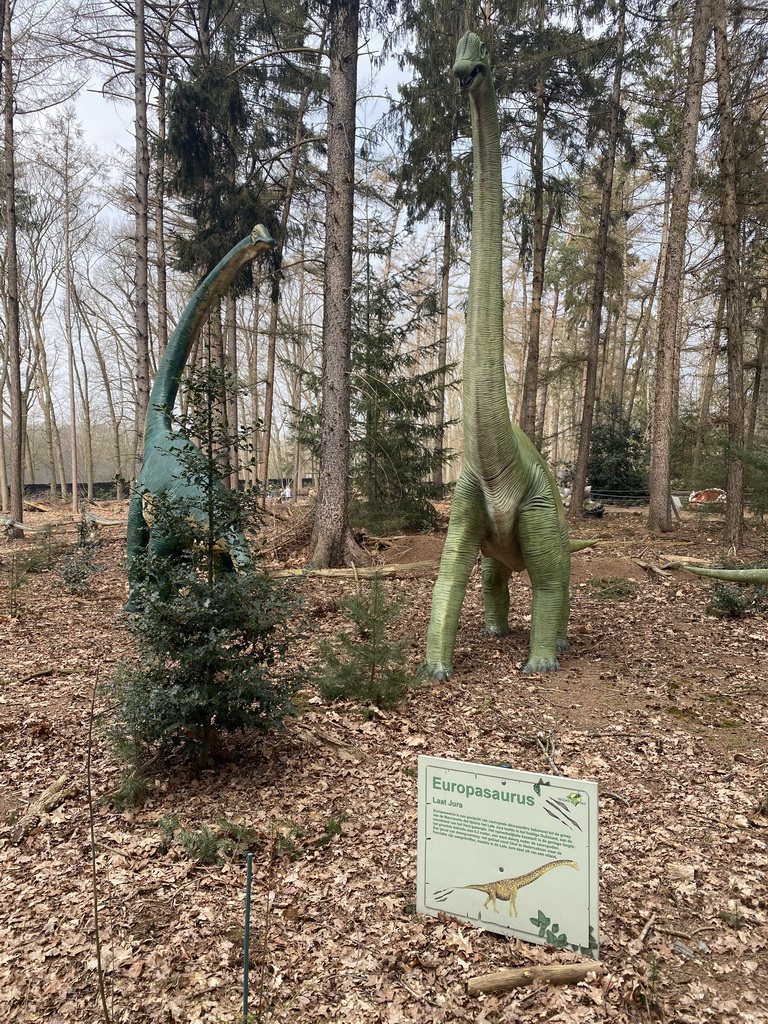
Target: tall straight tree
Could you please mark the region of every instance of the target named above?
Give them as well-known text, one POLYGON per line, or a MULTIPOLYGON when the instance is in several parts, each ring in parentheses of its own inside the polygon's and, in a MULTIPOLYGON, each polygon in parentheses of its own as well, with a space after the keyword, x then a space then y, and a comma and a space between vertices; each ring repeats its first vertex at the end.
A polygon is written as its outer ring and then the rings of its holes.
MULTIPOLYGON (((8 348, 7 376, 11 414, 8 481, 10 494, 9 509, 11 518, 21 523, 23 519, 23 472, 24 412, 21 379, 21 351, 17 239, 15 125, 15 94, 12 23, 12 0, 2 0, 2 51, 3 147, 4 218, 5 237, 5 296, 8 348)), ((23 531, 17 527, 11 527, 11 536, 23 536, 23 531)))
POLYGON ((403 156, 396 199, 405 203, 410 224, 435 216, 442 222, 439 271, 440 288, 437 355, 438 377, 438 404, 435 417, 435 463, 432 480, 436 495, 442 491, 446 418, 447 355, 449 326, 450 274, 454 259, 454 235, 463 229, 467 234, 470 220, 469 187, 456 186, 458 176, 467 177, 469 161, 456 161, 453 152, 461 121, 468 116, 455 91, 445 89, 445 55, 472 22, 470 5, 449 0, 420 0, 413 6, 405 3, 402 8, 402 28, 411 44, 407 49, 398 49, 399 36, 391 35, 388 46, 402 67, 411 67, 415 80, 398 85, 399 98, 390 111, 386 124, 395 130, 398 147, 403 156))
POLYGON ((709 0, 695 0, 692 36, 679 144, 673 189, 663 278, 658 317, 659 324, 655 368, 648 527, 663 532, 671 531, 670 461, 679 311, 685 258, 685 243, 703 86, 711 17, 709 0))
POLYGON ((741 455, 744 445, 744 398, 742 286, 740 260, 740 222, 737 191, 737 160, 727 20, 724 0, 712 0, 719 121, 719 159, 721 194, 720 221, 722 230, 724 291, 726 306, 725 328, 727 343, 728 398, 728 429, 729 447, 727 465, 727 500, 724 542, 726 547, 734 551, 741 546, 743 530, 744 467, 741 455))
POLYGON ((586 379, 578 451, 572 488, 569 518, 576 520, 581 519, 594 414, 602 312, 604 295, 613 183, 620 122, 623 68, 626 28, 626 8, 624 0, 619 0, 615 41, 615 65, 610 105, 609 122, 602 171, 601 202, 595 250, 595 274, 590 305, 586 379))
POLYGON ((366 559, 352 537, 348 524, 349 483, 349 430, 350 408, 352 258, 355 184, 355 155, 359 9, 359 0, 330 0, 330 56, 327 141, 326 210, 322 376, 323 382, 318 500, 308 559, 315 567, 326 568, 360 563, 366 559))
MULTIPOLYGON (((146 47, 144 0, 135 0, 134 17, 134 82, 135 189, 134 204, 135 253, 135 332, 136 354, 136 395, 137 399, 134 452, 137 457, 141 450, 144 424, 149 398, 149 295, 148 290, 149 234, 148 217, 150 168, 147 105, 146 47)), ((132 478, 137 478, 139 466, 135 459, 132 478)))

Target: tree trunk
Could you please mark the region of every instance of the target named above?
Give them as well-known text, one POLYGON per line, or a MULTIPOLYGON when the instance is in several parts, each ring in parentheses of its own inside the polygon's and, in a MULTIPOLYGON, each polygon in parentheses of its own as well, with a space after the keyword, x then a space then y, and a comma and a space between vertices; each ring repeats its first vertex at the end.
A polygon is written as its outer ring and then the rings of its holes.
POLYGON ((330 54, 328 120, 328 163, 327 167, 322 376, 323 388, 318 502, 308 560, 317 568, 326 568, 350 564, 363 555, 351 536, 348 526, 348 500, 351 334, 351 308, 356 106, 359 10, 359 0, 330 0, 330 54))
POLYGON ((615 43, 616 52, 607 147, 604 163, 601 204, 596 243, 596 270, 591 302, 587 354, 587 367, 578 452, 572 486, 572 494, 568 515, 571 520, 579 521, 582 517, 584 495, 596 397, 596 387, 600 342, 601 317, 605 288, 605 279, 612 193, 618 136, 622 86, 625 31, 625 4, 621 2, 618 9, 618 22, 615 43))
POLYGON ((728 433, 729 441, 726 490, 727 496, 724 541, 727 550, 734 552, 741 546, 743 529, 744 469, 742 454, 744 443, 743 346, 741 290, 741 271, 739 253, 740 223, 737 194, 737 162, 725 0, 713 0, 713 13, 720 136, 719 158, 721 191, 720 218, 723 241, 723 268, 726 309, 727 368, 728 374, 728 433))
MULTIPOLYGON (((544 132, 544 71, 542 62, 536 85, 535 108, 535 129, 530 158, 534 196, 533 201, 533 269, 532 274, 530 316, 528 324, 527 343, 521 410, 520 426, 531 439, 535 439, 539 366, 542 297, 543 293, 546 248, 544 238, 544 151, 545 147, 544 132)), ((544 31, 545 7, 543 0, 538 1, 538 33, 544 31)))
POLYGON ((134 101, 135 169, 134 227, 135 233, 135 327, 136 349, 136 386, 135 457, 133 467, 133 479, 138 476, 138 459, 142 450, 143 431, 149 397, 149 332, 148 287, 149 236, 148 221, 149 157, 145 60, 146 48, 144 14, 144 0, 136 0, 134 16, 134 101))
MULTIPOLYGON (((432 479, 436 498, 444 492, 444 463, 442 459, 445 441, 445 399, 449 309, 449 287, 452 250, 451 238, 453 205, 452 194, 452 174, 450 140, 454 129, 451 130, 446 156, 446 191, 443 218, 442 260, 440 270, 440 306, 438 332, 438 347, 437 356, 439 372, 437 383, 439 395, 435 418, 435 452, 442 457, 435 466, 432 479)), ((453 118, 455 122, 455 104, 453 118)))
POLYGON ((226 434, 230 440, 228 485, 230 490, 239 490, 239 465, 240 461, 239 438, 239 413, 237 379, 238 361, 237 331, 236 329, 237 301, 231 290, 226 293, 223 301, 224 309, 224 355, 226 368, 229 378, 226 393, 226 434))
MULTIPOLYGON (((270 302, 270 320, 267 341, 267 367, 266 374, 261 458, 262 504, 266 501, 268 488, 270 451, 273 415, 274 378, 281 284, 283 276, 282 266, 283 244, 286 239, 304 137, 304 120, 312 93, 316 86, 316 79, 319 68, 318 62, 311 77, 306 83, 297 108, 293 150, 285 187, 279 231, 277 235, 277 243, 272 253, 272 264, 270 302)), ((327 23, 324 23, 318 46, 318 57, 325 48, 327 23)), ((297 488, 292 490, 292 501, 297 499, 297 488)), ((355 68, 355 103, 356 99, 356 72, 355 68)))
MULTIPOLYGON (((23 522, 23 487, 24 412, 21 379, 21 351, 17 238, 15 155, 14 132, 15 97, 11 24, 11 1, 3 0, 2 74, 3 80, 4 163, 4 186, 5 254, 6 324, 8 355, 7 377, 11 416, 8 461, 9 507, 10 517, 18 522, 23 522)), ((8 532, 11 537, 23 537, 23 530, 13 526, 8 532)))
POLYGON ((723 329, 725 306, 725 294, 721 292, 707 360, 707 365, 702 375, 702 389, 692 467, 692 474, 689 484, 691 488, 706 486, 706 481, 699 482, 699 471, 703 451, 706 428, 709 422, 710 407, 716 372, 717 359, 720 346, 720 337, 723 329))
POLYGON ((678 330, 679 305, 684 267, 686 233, 707 49, 710 26, 709 0, 696 0, 689 64, 677 165, 672 195, 669 231, 658 319, 659 325, 656 357, 648 528, 665 532, 671 532, 670 456, 674 394, 673 378, 678 330))

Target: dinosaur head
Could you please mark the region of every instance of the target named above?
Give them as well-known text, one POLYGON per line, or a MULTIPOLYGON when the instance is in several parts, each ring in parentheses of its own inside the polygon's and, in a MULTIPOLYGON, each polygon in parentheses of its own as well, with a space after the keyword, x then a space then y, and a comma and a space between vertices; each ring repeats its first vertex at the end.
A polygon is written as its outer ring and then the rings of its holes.
POLYGON ((265 227, 261 224, 256 224, 251 231, 251 242, 254 244, 260 244, 260 251, 264 251, 274 248, 275 241, 265 227))
POLYGON ((490 59, 487 47, 475 33, 468 31, 460 40, 457 46, 456 58, 453 68, 453 73, 457 79, 461 93, 472 93, 481 88, 484 81, 490 74, 490 59))

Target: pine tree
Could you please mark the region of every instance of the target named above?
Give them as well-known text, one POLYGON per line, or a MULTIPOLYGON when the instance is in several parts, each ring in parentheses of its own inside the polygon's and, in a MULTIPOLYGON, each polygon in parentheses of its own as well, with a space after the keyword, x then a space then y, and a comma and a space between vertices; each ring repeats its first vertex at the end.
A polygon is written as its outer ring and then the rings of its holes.
POLYGON ((188 446, 184 464, 185 476, 204 494, 204 516, 184 503, 159 494, 153 503, 154 530, 172 540, 180 554, 161 557, 146 549, 136 590, 141 611, 131 617, 128 627, 136 642, 138 661, 121 662, 106 689, 118 705, 111 733, 116 745, 138 772, 154 752, 178 748, 197 763, 206 763, 215 752, 218 733, 250 729, 262 731, 277 727, 291 710, 292 678, 275 670, 287 645, 285 626, 292 605, 264 572, 255 566, 238 572, 231 571, 231 560, 216 541, 229 529, 252 527, 258 514, 255 494, 224 490, 218 482, 228 471, 233 439, 224 432, 213 413, 222 390, 231 389, 233 383, 211 365, 192 374, 186 383, 190 394, 188 419, 177 424, 181 436, 198 441, 188 446))
POLYGON ((387 632, 402 611, 405 602, 388 599, 383 582, 380 578, 374 578, 366 590, 360 589, 357 594, 340 602, 354 626, 351 633, 340 631, 333 642, 324 640, 318 648, 325 667, 317 682, 321 694, 329 700, 355 700, 386 708, 394 706, 405 697, 414 680, 413 674, 404 668, 405 649, 409 643, 408 639, 392 640, 387 638, 387 632))

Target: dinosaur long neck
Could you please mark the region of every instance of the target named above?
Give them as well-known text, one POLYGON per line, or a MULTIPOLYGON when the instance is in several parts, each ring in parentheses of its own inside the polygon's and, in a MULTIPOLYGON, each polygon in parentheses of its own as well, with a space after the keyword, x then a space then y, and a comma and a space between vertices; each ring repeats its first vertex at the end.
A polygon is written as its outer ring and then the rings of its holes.
POLYGON ((503 218, 501 162, 498 111, 491 78, 488 74, 481 89, 471 95, 473 158, 473 202, 470 275, 463 376, 463 407, 465 458, 469 465, 484 478, 491 478, 508 466, 514 458, 504 366, 502 264, 502 228, 503 218))
POLYGON ((252 261, 264 247, 262 243, 254 241, 252 236, 248 236, 235 246, 203 280, 186 306, 182 315, 162 357, 150 395, 144 430, 144 444, 146 450, 148 437, 171 429, 171 413, 178 392, 180 380, 191 351, 214 303, 228 288, 242 268, 252 261))

